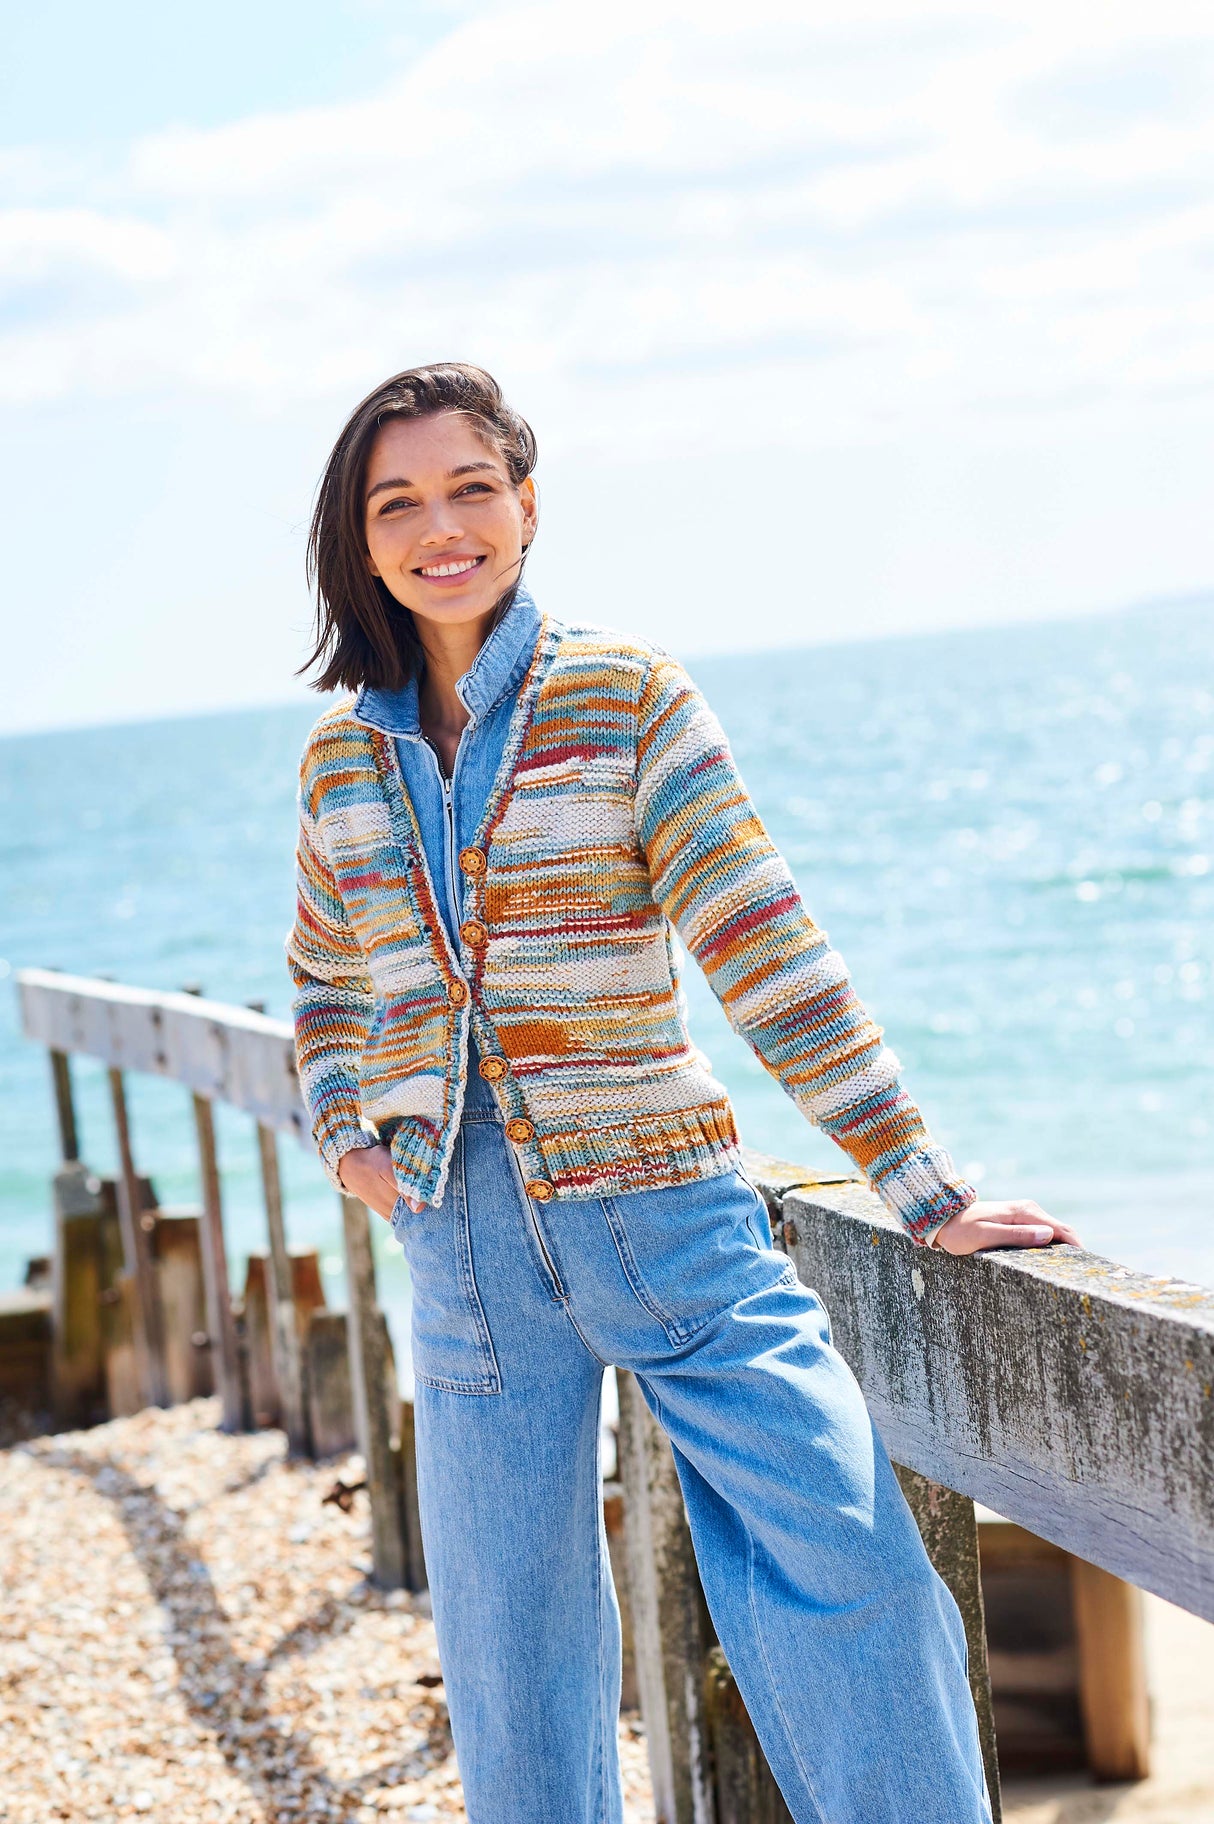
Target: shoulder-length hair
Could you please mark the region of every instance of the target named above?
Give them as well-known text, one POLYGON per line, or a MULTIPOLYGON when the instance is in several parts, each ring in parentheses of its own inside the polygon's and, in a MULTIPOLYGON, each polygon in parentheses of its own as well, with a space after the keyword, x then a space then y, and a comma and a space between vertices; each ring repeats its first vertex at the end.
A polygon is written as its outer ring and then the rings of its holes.
MULTIPOLYGON (((327 461, 317 493, 307 547, 307 575, 316 597, 314 647, 299 673, 321 666, 311 685, 319 691, 368 686, 397 689, 422 670, 422 650, 411 615, 368 568, 363 496, 368 457, 378 428, 393 417, 419 418, 452 410, 468 417, 487 445, 500 457, 516 487, 533 472, 537 458, 536 440, 530 426, 504 402, 500 386, 483 368, 453 361, 408 369, 377 386, 350 414, 327 461)), ((519 583, 517 577, 498 606, 503 606, 519 583)))

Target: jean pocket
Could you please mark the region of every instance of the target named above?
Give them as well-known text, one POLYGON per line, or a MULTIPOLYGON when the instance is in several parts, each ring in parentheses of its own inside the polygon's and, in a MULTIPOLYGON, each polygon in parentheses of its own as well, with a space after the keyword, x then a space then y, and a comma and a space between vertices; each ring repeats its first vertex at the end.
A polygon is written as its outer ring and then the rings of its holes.
POLYGON ((641 1191, 602 1200, 602 1205, 623 1270, 635 1297, 677 1345, 686 1341, 742 1298, 754 1294, 792 1274, 791 1264, 773 1252, 762 1197, 739 1172, 732 1172, 652 1192, 641 1191))
POLYGON ((444 1391, 468 1394, 492 1394, 502 1391, 499 1368, 476 1283, 460 1138, 442 1205, 413 1212, 402 1198, 397 1200, 392 1219, 393 1232, 402 1245, 410 1274, 412 1298, 411 1339, 414 1379, 444 1391))

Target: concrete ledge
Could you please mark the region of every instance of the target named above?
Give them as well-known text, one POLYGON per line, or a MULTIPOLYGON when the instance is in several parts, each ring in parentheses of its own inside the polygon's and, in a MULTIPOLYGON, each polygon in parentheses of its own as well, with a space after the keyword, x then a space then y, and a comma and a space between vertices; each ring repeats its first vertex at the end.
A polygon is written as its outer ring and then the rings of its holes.
POLYGON ((1050 1541, 1207 1619, 1214 1619, 1214 1293, 1181 1281, 1144 1275, 1078 1249, 1000 1250, 960 1259, 915 1246, 867 1189, 854 1181, 808 1183, 796 1168, 752 1154, 749 1164, 801 1279, 818 1290, 831 1316, 834 1341, 856 1375, 893 1459, 978 1500, 1050 1541))

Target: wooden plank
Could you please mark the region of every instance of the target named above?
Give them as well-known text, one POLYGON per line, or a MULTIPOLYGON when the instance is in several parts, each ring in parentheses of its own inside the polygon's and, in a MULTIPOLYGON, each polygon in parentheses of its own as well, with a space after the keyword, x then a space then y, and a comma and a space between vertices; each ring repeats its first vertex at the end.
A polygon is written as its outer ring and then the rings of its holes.
POLYGON ((1087 1560, 1208 1619, 1214 1619, 1214 1293, 1182 1282, 1145 1276, 1078 1249, 1001 1250, 961 1259, 915 1246, 869 1191, 852 1182, 790 1188, 752 1158, 749 1169, 759 1178, 801 1279, 818 1291, 831 1315, 835 1343, 854 1371, 892 1457, 934 1481, 961 1492, 1087 1560))
POLYGON ((270 1251, 270 1288, 272 1364, 277 1385, 281 1422, 286 1432, 290 1455, 304 1455, 308 1449, 308 1429, 304 1397, 300 1339, 298 1331, 291 1259, 288 1253, 276 1133, 269 1124, 259 1121, 257 1128, 260 1163, 270 1251))
POLYGON ((355 1449, 357 1443, 351 1390, 348 1313, 319 1307, 310 1314, 304 1348, 305 1380, 309 1428, 309 1453, 317 1458, 344 1455, 355 1449))
POLYGON ((709 1651, 706 1678, 706 1701, 714 1770, 715 1824, 795 1824, 765 1758, 724 1653, 718 1645, 709 1651))
POLYGON ((202 1258, 201 1213, 197 1210, 159 1209, 153 1236, 158 1296, 163 1323, 166 1388, 170 1403, 184 1402, 212 1393, 214 1380, 206 1327, 205 1287, 202 1258))
POLYGON ((972 1501, 900 1465, 894 1465, 898 1480, 918 1526, 931 1562, 957 1602, 966 1631, 969 1682, 974 1702, 993 1824, 1002 1824, 1001 1799, 985 1627, 977 1523, 972 1501))
POLYGON ((53 1407, 57 1424, 63 1428, 93 1423, 107 1416, 105 1359, 100 1298, 102 1291, 102 1230, 109 1214, 104 1185, 77 1160, 66 1162, 53 1177, 52 1193, 55 1221, 55 1243, 52 1272, 53 1320, 52 1363, 53 1407))
POLYGON ((49 1053, 62 1159, 65 1164, 79 1161, 79 1145, 72 1084, 70 1058, 66 1052, 52 1048, 49 1053))
POLYGON ((627 1571, 623 1488, 619 1480, 604 1483, 604 1521, 612 1572, 620 1615, 621 1639, 621 1709, 636 1711, 640 1703, 637 1678, 629 1582, 627 1571))
POLYGON ((251 1428, 258 1429, 278 1426, 280 1422, 280 1396, 273 1358, 272 1327, 268 1261, 265 1255, 254 1252, 247 1256, 245 1285, 241 1301, 249 1409, 248 1417, 251 1428))
POLYGON ((705 1684, 706 1656, 715 1638, 699 1578, 671 1445, 649 1412, 633 1374, 617 1371, 620 1413, 619 1470, 623 1487, 627 1572, 637 1678, 646 1733, 657 1824, 699 1824, 715 1816, 705 1684))
POLYGON ((411 1401, 402 1400, 400 1404, 400 1452, 403 1536, 405 1553, 406 1587, 412 1592, 420 1592, 428 1587, 421 1528, 417 1480, 414 1406, 411 1401))
POLYGON ((243 1404, 235 1318, 233 1312, 222 1213, 222 1195, 212 1106, 208 1097, 196 1093, 192 1099, 198 1145, 203 1208, 202 1231, 202 1254, 207 1326, 215 1386, 222 1403, 221 1428, 232 1433, 243 1428, 243 1404))
POLYGON ((44 1423, 48 1415, 51 1392, 52 1294, 20 1288, 0 1294, 0 1400, 17 1402, 32 1415, 37 1414, 44 1423))
POLYGON ((198 1094, 226 1102, 310 1145, 309 1126, 300 1096, 292 1026, 252 1010, 210 1001, 199 995, 153 991, 45 970, 23 969, 16 976, 24 1033, 56 1050, 93 1056, 116 1069, 141 1071, 179 1081, 198 1094))
POLYGON ((1145 1666, 1141 1592, 1096 1566, 1075 1557, 1072 1561, 1072 1589, 1079 1648, 1079 1690, 1089 1768, 1098 1779, 1114 1781, 1144 1780, 1150 1774, 1150 1713, 1145 1666))
POLYGON ((381 1588, 400 1588, 406 1585, 407 1565, 402 1521, 400 1419, 400 1401, 386 1320, 378 1306, 370 1234, 371 1213, 359 1199, 341 1196, 349 1304, 348 1325, 351 1388, 359 1447, 364 1458, 372 1516, 373 1581, 381 1588))
POLYGON ((151 1234, 156 1219, 144 1203, 134 1161, 124 1080, 121 1070, 112 1066, 107 1072, 117 1137, 120 1167, 117 1189, 119 1217, 126 1277, 130 1280, 131 1298, 129 1308, 135 1372, 144 1404, 163 1406, 168 1400, 164 1370, 161 1319, 156 1289, 151 1234))

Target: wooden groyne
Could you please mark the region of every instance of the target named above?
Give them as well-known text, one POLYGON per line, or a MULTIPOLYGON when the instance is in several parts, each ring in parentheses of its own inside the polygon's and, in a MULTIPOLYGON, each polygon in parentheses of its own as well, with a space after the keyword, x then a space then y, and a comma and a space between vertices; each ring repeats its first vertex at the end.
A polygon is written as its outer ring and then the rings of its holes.
MULTIPOLYGON (((958 1259, 916 1248, 865 1189, 752 1155, 749 1166, 767 1201, 775 1241, 818 1292, 890 1450, 933 1561, 958 1598, 969 1637, 971 1677, 998 1814, 997 1758, 1038 1732, 1038 1752, 1063 1756, 1070 1742, 1104 1778, 1145 1774, 1149 1734, 1137 1607, 1142 1588, 1214 1621, 1214 1293, 1066 1248, 958 1259), (1042 1705, 1042 1635, 1026 1659, 1005 1620, 1007 1587, 1022 1618, 1037 1588, 1042 1625, 1057 1649, 1042 1705), (975 1500, 1002 1518, 978 1525, 975 1500)), ((39 1375, 59 1424, 176 1401, 215 1387, 228 1430, 281 1422, 294 1452, 322 1454, 346 1446, 353 1431, 368 1469, 375 1581, 388 1588, 425 1586, 415 1495, 410 1406, 401 1399, 374 1276, 369 1212, 352 1198, 340 1200, 350 1302, 344 1314, 325 1310, 314 1258, 289 1249, 276 1136, 308 1142, 290 1027, 254 1010, 30 969, 17 977, 25 1033, 48 1048, 63 1158, 54 1186, 56 1231, 51 1292, 13 1296, 0 1316, 0 1392, 39 1375), (197 1211, 161 1211, 134 1155, 124 1091, 131 1070, 177 1080, 193 1097, 202 1200, 197 1211), (256 1122, 270 1249, 250 1264, 242 1299, 231 1299, 213 1105, 221 1100, 256 1122), (113 1182, 94 1176, 80 1159, 69 1061, 80 1054, 107 1067, 121 1169, 113 1182)), ((650 1753, 657 1815, 669 1824, 757 1824, 787 1818, 712 1630, 696 1571, 672 1455, 629 1377, 621 1374, 618 1480, 608 1491, 608 1527, 650 1753)))

